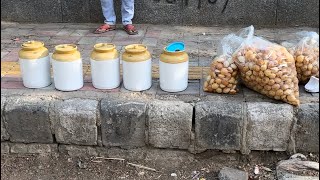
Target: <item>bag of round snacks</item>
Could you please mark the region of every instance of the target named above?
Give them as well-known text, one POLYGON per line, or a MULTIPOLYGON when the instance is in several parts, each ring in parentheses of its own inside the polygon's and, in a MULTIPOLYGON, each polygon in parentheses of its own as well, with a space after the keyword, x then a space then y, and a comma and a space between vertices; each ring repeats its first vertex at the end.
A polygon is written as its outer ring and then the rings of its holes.
POLYGON ((222 39, 218 48, 218 52, 219 56, 215 57, 210 66, 209 72, 204 82, 203 89, 206 92, 217 93, 232 94, 236 94, 238 91, 238 68, 232 59, 232 55, 239 47, 246 38, 252 38, 254 31, 253 25, 249 27, 242 30, 236 34, 231 34, 227 36, 222 39))
POLYGON ((252 37, 254 38, 245 41, 241 46, 233 55, 233 59, 236 65, 238 66, 242 82, 249 88, 269 97, 277 100, 281 100, 290 104, 295 105, 300 105, 299 96, 299 90, 298 81, 294 58, 287 50, 286 48, 277 44, 272 43, 259 37, 252 37))
POLYGON ((319 35, 315 32, 311 32, 304 31, 297 33, 297 40, 292 40, 292 42, 285 42, 281 44, 286 47, 288 50, 293 56, 295 60, 297 72, 297 76, 299 80, 300 83, 305 84, 307 83, 312 76, 319 77, 319 35))

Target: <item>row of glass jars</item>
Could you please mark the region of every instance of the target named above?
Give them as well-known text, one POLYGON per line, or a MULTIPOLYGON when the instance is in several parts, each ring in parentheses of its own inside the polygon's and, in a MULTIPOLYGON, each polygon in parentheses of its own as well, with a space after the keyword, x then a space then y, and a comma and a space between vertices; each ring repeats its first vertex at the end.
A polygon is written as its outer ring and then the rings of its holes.
MULTIPOLYGON (((23 82, 24 86, 28 88, 42 88, 51 85, 51 74, 50 69, 52 63, 53 77, 55 88, 62 91, 72 91, 77 90, 83 87, 83 70, 81 54, 77 49, 76 45, 69 44, 59 45, 55 47, 55 51, 50 59, 48 49, 44 47, 44 43, 36 41, 30 41, 23 44, 19 54, 19 59, 23 82)), ((123 83, 125 88, 132 91, 141 91, 149 89, 152 84, 152 58, 145 45, 138 44, 125 46, 125 51, 122 55, 123 75, 123 83)), ((117 88, 120 84, 120 65, 119 54, 114 44, 100 43, 95 45, 90 57, 92 83, 95 88, 100 89, 112 89, 117 88)), ((184 51, 174 52, 170 52, 165 49, 160 57, 159 70, 160 88, 165 91, 172 92, 177 92, 185 90, 188 85, 188 64, 189 60, 188 55, 184 51)))

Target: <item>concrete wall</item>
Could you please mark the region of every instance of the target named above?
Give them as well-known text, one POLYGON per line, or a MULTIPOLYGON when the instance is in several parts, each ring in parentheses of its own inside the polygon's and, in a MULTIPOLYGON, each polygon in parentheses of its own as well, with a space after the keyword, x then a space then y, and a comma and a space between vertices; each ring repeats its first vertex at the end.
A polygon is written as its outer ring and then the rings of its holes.
MULTIPOLYGON (((135 23, 167 24, 182 25, 203 25, 207 26, 218 25, 251 25, 272 26, 276 25, 281 26, 293 26, 298 25, 315 26, 319 26, 319 0, 135 0, 135 23)), ((6 21, 29 22, 77 22, 90 23, 103 22, 103 18, 100 4, 100 0, 1 0, 1 20, 6 21)), ((118 18, 120 23, 120 0, 116 0, 117 12, 118 18)))

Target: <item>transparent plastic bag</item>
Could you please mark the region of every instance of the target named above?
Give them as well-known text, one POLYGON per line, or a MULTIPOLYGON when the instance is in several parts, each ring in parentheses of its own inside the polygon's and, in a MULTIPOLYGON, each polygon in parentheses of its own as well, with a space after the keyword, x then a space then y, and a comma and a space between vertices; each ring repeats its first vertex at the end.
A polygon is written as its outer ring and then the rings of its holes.
POLYGON ((312 76, 319 77, 319 35, 315 32, 302 31, 297 33, 297 38, 288 42, 285 42, 281 44, 286 47, 288 50, 293 56, 295 60, 297 72, 297 76, 301 84, 306 84, 312 76))
POLYGON ((298 81, 294 58, 287 50, 286 48, 277 44, 272 43, 259 37, 254 37, 244 42, 240 48, 233 54, 233 59, 236 65, 238 66, 242 82, 249 88, 269 97, 277 100, 281 100, 290 104, 295 105, 300 105, 299 96, 299 90, 298 81))
POLYGON ((230 34, 222 39, 218 48, 218 54, 221 54, 215 58, 211 63, 209 72, 206 78, 203 86, 203 90, 207 92, 215 93, 234 94, 238 93, 238 69, 232 59, 232 55, 247 38, 252 38, 254 31, 253 25, 252 26, 242 29, 238 34, 230 34))

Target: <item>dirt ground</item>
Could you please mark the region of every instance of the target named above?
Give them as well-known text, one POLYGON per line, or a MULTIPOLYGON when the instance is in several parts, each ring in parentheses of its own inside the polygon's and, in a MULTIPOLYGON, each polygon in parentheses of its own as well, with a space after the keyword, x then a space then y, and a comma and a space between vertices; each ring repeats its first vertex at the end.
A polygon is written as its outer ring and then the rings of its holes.
MULTIPOLYGON (((203 178, 206 180, 211 180, 218 179, 218 171, 225 166, 248 171, 251 180, 270 180, 275 179, 275 170, 277 162, 281 160, 288 159, 289 156, 285 153, 265 152, 254 152, 248 156, 237 154, 226 154, 219 152, 211 151, 213 152, 206 152, 196 156, 194 160, 186 162, 182 162, 174 163, 175 160, 164 162, 160 160, 154 161, 143 161, 111 160, 101 159, 94 157, 88 158, 72 157, 65 155, 1 155, 1 179, 6 180, 32 180, 36 179, 49 180, 63 179, 70 180, 86 180, 101 179, 116 180, 120 179, 129 180, 150 180, 157 179, 161 180, 182 179, 194 180, 203 178), (259 175, 254 175, 254 169, 257 165, 260 171, 259 175), (135 167, 129 164, 131 163, 145 167, 135 167), (146 169, 146 167, 151 169, 146 169)), ((319 155, 314 155, 310 154, 307 159, 319 162, 319 155)))

